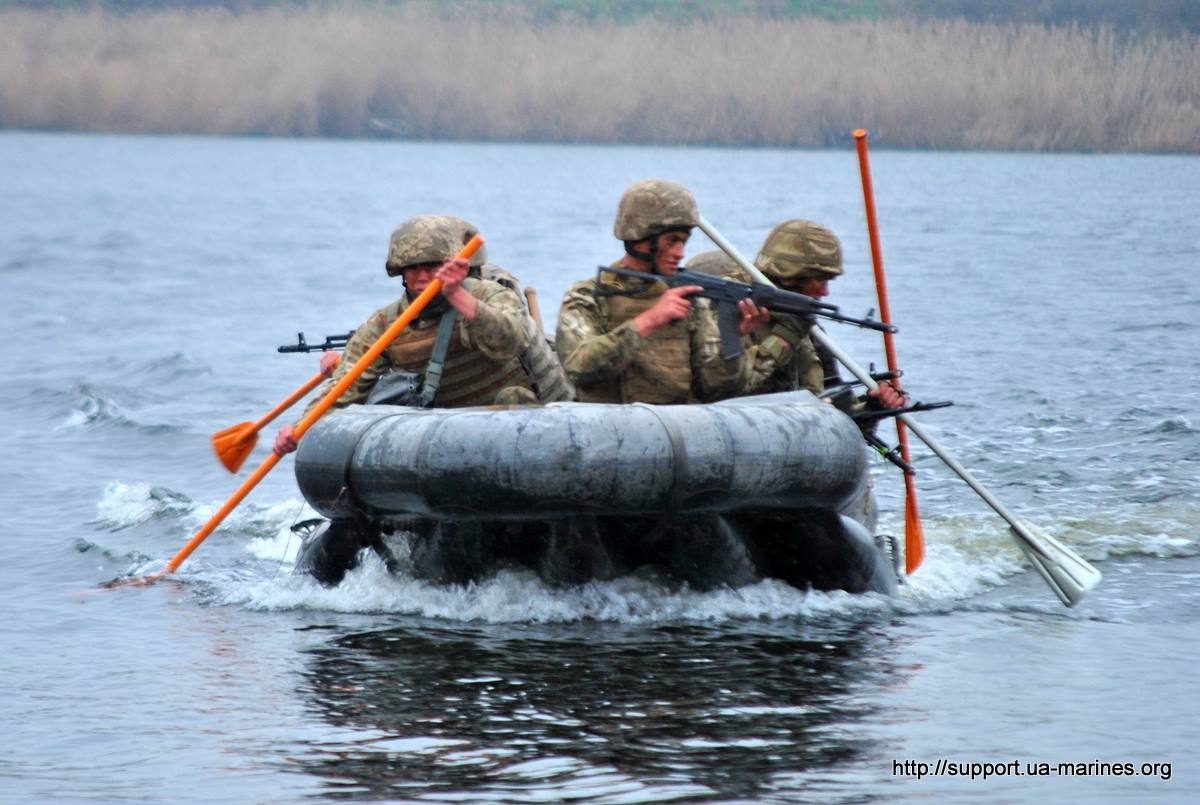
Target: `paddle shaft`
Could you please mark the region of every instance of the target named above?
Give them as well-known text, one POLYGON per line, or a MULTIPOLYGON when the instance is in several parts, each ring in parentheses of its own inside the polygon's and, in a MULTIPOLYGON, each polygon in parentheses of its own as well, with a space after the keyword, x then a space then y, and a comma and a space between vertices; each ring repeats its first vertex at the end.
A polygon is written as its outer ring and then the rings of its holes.
MULTIPOLYGON (((952 470, 1012 527, 1013 532, 1036 553, 1047 561, 1056 561, 1042 546, 1040 540, 1030 533, 1023 524, 958 462, 951 456, 907 414, 900 414, 899 418, 952 470)), ((753 277, 758 283, 773 284, 701 216, 699 220, 699 227, 712 241, 753 277)), ((823 346, 861 382, 870 390, 877 390, 878 384, 828 337, 820 328, 814 327, 811 331, 812 337, 823 346)))
MULTIPOLYGON (((854 133, 859 164, 880 319, 886 324, 892 324, 877 220, 867 147, 868 133, 863 129, 857 129, 854 133)), ((924 548, 916 502, 915 479, 911 471, 904 474, 906 498, 906 573, 911 574, 922 563, 924 548)), ((894 374, 892 385, 900 391, 899 364, 895 349, 893 332, 886 330, 882 333, 888 370, 894 374)), ((899 416, 896 420, 897 435, 902 460, 911 467, 911 463, 908 440, 904 421, 899 416)))
MULTIPOLYGON (((294 437, 298 442, 310 426, 335 404, 342 395, 381 354, 442 289, 441 279, 435 278, 384 333, 319 402, 294 428, 294 437)), ((174 572, 178 567, 217 527, 282 458, 273 452, 208 522, 170 561, 160 575, 174 572)), ((474 254, 483 243, 482 237, 476 234, 454 258, 467 259, 474 254)))
POLYGON ((252 425, 246 432, 246 437, 256 433, 305 396, 320 384, 325 378, 324 373, 318 372, 279 404, 252 425))
POLYGON ((538 328, 539 332, 544 335, 544 327, 537 298, 536 291, 533 287, 525 287, 523 291, 529 310, 531 316, 538 328))
MULTIPOLYGON (((960 463, 954 458, 908 414, 899 414, 898 418, 933 452, 973 490, 1000 516, 1007 522, 1026 544, 1048 561, 1056 561, 1042 547, 1040 541, 1028 532, 1024 525, 997 499, 960 463)), ((812 333, 813 337, 842 363, 856 378, 870 389, 878 388, 878 384, 847 355, 839 349, 826 334, 814 327, 812 333)))

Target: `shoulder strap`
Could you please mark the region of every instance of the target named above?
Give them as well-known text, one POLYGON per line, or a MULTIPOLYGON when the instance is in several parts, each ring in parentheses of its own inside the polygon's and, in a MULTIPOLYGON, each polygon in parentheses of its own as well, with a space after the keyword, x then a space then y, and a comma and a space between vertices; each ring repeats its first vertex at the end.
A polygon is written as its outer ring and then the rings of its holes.
POLYGON ((452 308, 442 315, 438 328, 438 332, 429 363, 427 364, 424 381, 420 394, 420 406, 427 409, 433 404, 439 387, 452 332, 457 316, 457 311, 452 308))

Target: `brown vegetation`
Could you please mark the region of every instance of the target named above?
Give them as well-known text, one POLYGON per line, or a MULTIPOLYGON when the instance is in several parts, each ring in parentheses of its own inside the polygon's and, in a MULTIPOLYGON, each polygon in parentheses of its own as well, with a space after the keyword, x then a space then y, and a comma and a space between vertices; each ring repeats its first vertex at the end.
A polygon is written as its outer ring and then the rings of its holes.
POLYGON ((561 21, 533 24, 519 13, 442 15, 421 7, 335 7, 277 8, 248 13, 164 11, 150 14, 0 12, 0 127, 115 131, 556 141, 816 146, 847 142, 849 129, 866 126, 877 144, 901 147, 1200 152, 1200 41, 1193 37, 1118 37, 1110 31, 940 22, 834 22, 812 19, 694 19, 680 23, 648 18, 631 25, 561 21))

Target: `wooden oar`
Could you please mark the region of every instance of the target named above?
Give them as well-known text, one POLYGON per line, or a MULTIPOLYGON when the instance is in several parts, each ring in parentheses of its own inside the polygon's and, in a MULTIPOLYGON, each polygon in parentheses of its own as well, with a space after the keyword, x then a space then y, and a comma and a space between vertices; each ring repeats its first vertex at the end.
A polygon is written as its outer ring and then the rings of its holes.
POLYGON ((319 372, 307 381, 278 405, 256 422, 243 422, 217 432, 212 437, 213 447, 219 460, 232 473, 236 473, 256 444, 259 431, 296 402, 304 397, 324 380, 327 375, 323 372, 319 372))
POLYGON ((530 314, 538 328, 539 334, 544 336, 544 327, 537 299, 536 290, 532 287, 526 286, 523 291, 528 307, 530 314))
MULTIPOLYGON (((1102 577, 1099 571, 1076 553, 1031 524, 1018 519, 907 414, 900 414, 908 428, 919 438, 1009 525, 1012 536, 1038 572, 1066 606, 1076 606, 1086 593, 1098 585, 1102 577)), ((754 278, 756 282, 771 284, 767 278, 701 216, 698 225, 712 241, 754 278)), ((823 330, 813 327, 810 334, 870 390, 878 389, 878 384, 831 340, 823 330)))
MULTIPOLYGON (((293 436, 298 442, 307 430, 326 412, 442 289, 441 279, 434 278, 427 287, 318 403, 294 428, 293 436)), ((154 575, 111 585, 112 587, 149 583, 175 571, 179 566, 217 527, 282 458, 273 452, 208 522, 189 541, 170 561, 164 570, 154 575)), ((482 237, 476 234, 453 259, 469 259, 483 243, 482 237)))
MULTIPOLYGON (((880 319, 886 324, 892 324, 881 250, 867 150, 867 130, 858 128, 854 133, 860 169, 880 319)), ((921 563, 924 556, 924 541, 917 503, 914 473, 908 470, 904 473, 905 495, 905 561, 907 574, 912 574, 921 563)), ((891 381, 893 386, 900 392, 899 369, 892 331, 883 331, 883 338, 888 369, 898 378, 891 381)), ((903 421, 897 417, 896 424, 898 440, 903 461, 911 466, 906 429, 903 421)))

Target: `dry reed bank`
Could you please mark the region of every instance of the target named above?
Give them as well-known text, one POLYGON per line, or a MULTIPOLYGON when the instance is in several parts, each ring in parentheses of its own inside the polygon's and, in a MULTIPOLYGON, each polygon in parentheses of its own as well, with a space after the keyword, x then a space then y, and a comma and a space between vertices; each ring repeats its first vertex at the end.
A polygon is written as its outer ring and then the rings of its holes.
POLYGON ((142 15, 0 11, 0 128, 321 136, 400 136, 408 138, 806 146, 846 143, 851 128, 866 126, 877 144, 897 147, 1200 153, 1200 38, 1118 37, 1113 31, 939 22, 833 22, 814 19, 767 20, 742 17, 674 22, 648 18, 631 25, 563 20, 537 25, 518 13, 448 15, 414 7, 336 7, 262 10, 248 13, 164 11, 142 15))

